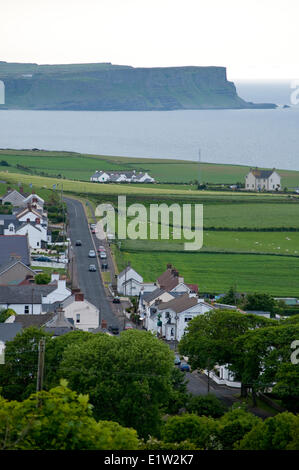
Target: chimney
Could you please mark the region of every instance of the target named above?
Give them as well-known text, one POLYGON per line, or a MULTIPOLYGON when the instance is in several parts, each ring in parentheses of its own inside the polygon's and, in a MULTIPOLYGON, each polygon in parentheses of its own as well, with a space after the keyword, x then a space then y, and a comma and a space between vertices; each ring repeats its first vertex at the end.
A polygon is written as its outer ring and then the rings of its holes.
POLYGON ((51 276, 51 283, 57 281, 59 281, 59 274, 55 273, 52 273, 51 276))
POLYGON ((77 292, 79 293, 75 293, 75 299, 76 303, 78 301, 84 301, 84 294, 81 292, 77 292))
POLYGON ((101 328, 103 329, 107 329, 108 323, 107 325, 107 321, 103 319, 101 322, 101 328))
POLYGON ((37 217, 35 221, 37 223, 35 224, 40 224, 40 218, 37 217))
POLYGON ((71 292, 73 296, 74 294, 75 296, 75 294, 80 292, 80 289, 78 288, 72 288, 71 292))
POLYGON ((30 223, 30 218, 27 218, 26 221, 28 223, 30 223))

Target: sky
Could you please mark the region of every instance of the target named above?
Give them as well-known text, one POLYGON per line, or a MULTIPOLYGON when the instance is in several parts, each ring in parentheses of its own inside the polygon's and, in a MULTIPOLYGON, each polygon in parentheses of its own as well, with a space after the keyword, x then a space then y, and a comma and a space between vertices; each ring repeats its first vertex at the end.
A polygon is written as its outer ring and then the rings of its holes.
POLYGON ((41 64, 107 62, 137 67, 198 66, 226 66, 229 80, 286 80, 299 78, 298 46, 299 42, 299 0, 28 0, 0 0, 0 60, 11 62, 32 62, 41 64))

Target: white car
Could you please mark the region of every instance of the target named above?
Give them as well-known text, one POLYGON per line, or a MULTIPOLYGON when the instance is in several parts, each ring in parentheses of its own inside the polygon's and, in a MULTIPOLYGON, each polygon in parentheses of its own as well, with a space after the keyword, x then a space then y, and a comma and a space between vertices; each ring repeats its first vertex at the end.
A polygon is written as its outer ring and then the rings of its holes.
POLYGON ((96 256, 95 251, 93 250, 89 250, 89 252, 88 257, 91 258, 95 258, 96 256))
POLYGON ((107 257, 107 256, 106 252, 102 251, 99 253, 100 258, 102 259, 106 259, 107 257))

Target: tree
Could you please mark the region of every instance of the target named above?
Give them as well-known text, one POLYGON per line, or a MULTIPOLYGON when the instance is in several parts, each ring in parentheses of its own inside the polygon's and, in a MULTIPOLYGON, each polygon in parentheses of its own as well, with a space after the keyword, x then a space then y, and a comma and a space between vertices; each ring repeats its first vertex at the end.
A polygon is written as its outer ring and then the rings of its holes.
POLYGON ((231 411, 226 413, 220 418, 219 423, 219 429, 218 438, 221 443, 223 450, 231 450, 238 446, 238 444, 245 435, 250 432, 252 428, 260 423, 261 419, 255 416, 247 411, 245 406, 237 404, 231 411))
POLYGON ((1 392, 4 397, 11 400, 21 400, 26 398, 36 390, 36 386, 38 362, 38 349, 39 341, 44 337, 46 341, 46 346, 51 339, 51 335, 35 327, 30 327, 17 334, 14 339, 6 343, 5 354, 5 364, 0 366, 0 376, 1 392))
POLYGON ((188 400, 187 385, 186 377, 184 373, 179 370, 178 368, 174 367, 171 374, 171 384, 172 386, 168 396, 168 402, 166 407, 164 411, 169 414, 175 414, 179 412, 179 410, 185 407, 188 400))
POLYGON ((40 273, 35 276, 35 280, 36 284, 48 284, 50 281, 51 280, 51 276, 49 274, 45 273, 40 273))
POLYGON ((193 413, 202 416, 207 416, 215 418, 221 417, 226 411, 226 407, 222 403, 214 394, 209 394, 205 396, 190 396, 188 400, 186 408, 189 413, 193 413))
POLYGON ((296 431, 298 431, 299 423, 299 417, 289 412, 284 412, 272 417, 268 418, 263 422, 258 423, 251 431, 244 436, 237 448, 241 450, 279 450, 298 449, 298 435, 296 435, 296 431))
POLYGON ((221 300, 222 303, 229 305, 236 305, 236 291, 234 287, 232 286, 226 294, 221 300))
POLYGON ((138 441, 136 431, 131 429, 124 428, 114 422, 103 421, 97 422, 92 416, 92 408, 87 395, 79 395, 68 388, 66 381, 62 381, 60 386, 52 389, 48 392, 44 391, 32 395, 22 402, 8 401, 0 396, 0 449, 11 450, 105 450, 133 450, 138 448, 138 441))
POLYGON ((119 337, 113 337, 103 334, 94 334, 83 343, 70 344, 63 352, 62 359, 57 372, 57 377, 64 377, 69 381, 71 388, 81 393, 89 393, 91 402, 94 406, 94 414, 97 419, 114 420, 125 426, 133 427, 142 438, 151 435, 159 437, 159 431, 161 423, 161 412, 167 406, 172 388, 172 376, 174 356, 168 346, 157 339, 149 332, 134 330, 129 330, 121 333, 119 337))
POLYGON ((282 401, 282 405, 288 410, 298 414, 299 410, 299 369, 297 364, 287 363, 282 363, 278 365, 277 372, 275 378, 275 385, 273 388, 272 393, 276 396, 282 401))
POLYGON ((12 309, 8 308, 0 311, 0 323, 4 323, 10 316, 15 315, 16 315, 16 312, 12 309))
POLYGON ((231 369, 240 377, 242 381, 250 385, 253 391, 259 389, 263 390, 269 388, 276 380, 276 375, 281 364, 290 362, 291 351, 291 343, 299 337, 299 324, 277 323, 276 326, 266 327, 252 330, 237 338, 234 343, 234 354, 231 361, 231 369))
POLYGON ((187 414, 187 413, 180 416, 174 416, 169 418, 164 425, 162 429, 162 438, 165 443, 180 443, 184 441, 189 441, 194 444, 200 449, 217 449, 218 445, 218 424, 216 420, 204 416, 200 417, 194 414, 187 414))
POLYGON ((245 300, 244 306, 244 310, 258 311, 262 311, 274 313, 275 308, 277 305, 277 303, 273 297, 268 294, 262 293, 256 293, 252 294, 248 294, 245 300))
MULTIPOLYGON (((193 369, 206 369, 211 370, 216 364, 231 364, 238 353, 233 346, 236 339, 251 329, 255 329, 267 325, 277 325, 275 321, 260 316, 249 314, 244 314, 237 311, 215 309, 196 317, 189 322, 187 331, 179 343, 179 349, 180 353, 189 357, 189 363, 193 369)), ((245 387, 243 383, 242 394, 245 395, 245 387)))

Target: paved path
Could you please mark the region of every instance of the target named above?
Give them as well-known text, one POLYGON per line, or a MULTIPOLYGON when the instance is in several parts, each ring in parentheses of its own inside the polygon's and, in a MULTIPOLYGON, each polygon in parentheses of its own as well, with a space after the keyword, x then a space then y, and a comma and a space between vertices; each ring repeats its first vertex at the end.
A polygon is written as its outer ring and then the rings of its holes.
POLYGON ((64 197, 67 207, 69 222, 69 232, 74 254, 79 286, 86 298, 100 310, 100 324, 102 319, 106 320, 109 325, 116 325, 122 327, 112 308, 111 300, 108 300, 105 291, 100 273, 100 266, 97 258, 89 258, 88 255, 90 249, 96 250, 96 246, 90 231, 82 203, 77 200, 64 197), (96 264, 97 268, 97 272, 89 272, 88 268, 90 264, 96 264), (75 240, 81 240, 83 246, 75 246, 75 240))

